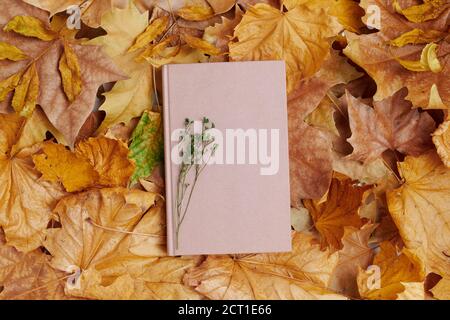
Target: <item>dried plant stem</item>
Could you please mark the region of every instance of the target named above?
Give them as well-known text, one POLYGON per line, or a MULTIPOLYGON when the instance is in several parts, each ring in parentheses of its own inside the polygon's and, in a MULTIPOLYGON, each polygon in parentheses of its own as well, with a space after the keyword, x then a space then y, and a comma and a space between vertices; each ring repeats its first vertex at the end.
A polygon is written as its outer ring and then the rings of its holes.
POLYGON ((165 236, 154 234, 143 233, 127 231, 114 228, 110 227, 106 227, 98 224, 93 221, 93 220, 89 218, 85 220, 87 221, 92 225, 96 227, 107 231, 121 233, 131 235, 143 236, 147 237, 164 238, 165 238, 165 236))
POLYGON ((186 217, 192 198, 197 183, 201 174, 207 165, 217 146, 215 143, 212 148, 208 148, 214 143, 214 139, 208 136, 207 130, 213 128, 214 124, 209 122, 208 118, 203 118, 201 134, 191 133, 193 121, 187 119, 185 123, 185 135, 182 139, 181 143, 186 143, 186 138, 188 138, 188 146, 190 151, 188 159, 184 153, 183 156, 183 161, 181 165, 177 188, 175 222, 176 220, 175 237, 176 250, 179 248, 179 236, 181 227, 186 217), (195 172, 190 183, 185 181, 189 180, 192 168, 195 172), (204 162, 205 153, 207 151, 208 159, 204 162))

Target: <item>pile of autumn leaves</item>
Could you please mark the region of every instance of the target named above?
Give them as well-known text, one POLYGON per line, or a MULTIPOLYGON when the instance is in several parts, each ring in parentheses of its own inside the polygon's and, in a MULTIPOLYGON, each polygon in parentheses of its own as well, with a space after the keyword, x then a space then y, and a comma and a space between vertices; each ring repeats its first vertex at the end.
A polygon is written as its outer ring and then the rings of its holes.
POLYGON ((0 298, 7 299, 245 299, 399 299, 450 298, 450 89, 449 0, 284 0, 282 4, 276 0, 156 0, 84 1, 2 0, 0 24, 0 298), (291 253, 193 257, 167 257, 165 249, 165 217, 163 196, 160 97, 160 68, 163 64, 272 59, 286 61, 288 95, 293 241, 291 253), (65 9, 73 3, 81 5, 82 30, 67 29, 65 9), (381 19, 373 26, 373 7, 381 19))

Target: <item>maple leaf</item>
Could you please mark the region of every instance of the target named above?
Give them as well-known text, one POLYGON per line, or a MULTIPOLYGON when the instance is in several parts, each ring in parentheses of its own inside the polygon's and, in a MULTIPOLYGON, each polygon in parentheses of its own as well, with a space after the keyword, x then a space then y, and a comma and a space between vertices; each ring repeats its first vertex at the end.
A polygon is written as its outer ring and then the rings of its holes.
POLYGON ((98 174, 99 178, 97 183, 103 186, 113 187, 116 186, 126 186, 134 170, 134 163, 128 160, 129 151, 127 145, 121 141, 104 137, 99 137, 95 138, 90 138, 77 144, 75 151, 76 155, 87 160, 98 174))
POLYGON ((341 25, 352 32, 356 32, 365 25, 361 22, 361 17, 364 16, 364 10, 355 2, 351 0, 283 0, 282 2, 285 7, 289 9, 295 8, 297 6, 302 5, 306 6, 310 8, 319 8, 323 9, 330 15, 336 17, 341 25))
POLYGON ((360 293, 363 298, 370 299, 380 299, 387 300, 402 299, 401 293, 404 299, 406 298, 415 300, 420 299, 424 299, 424 271, 422 265, 412 253, 405 249, 398 255, 397 250, 390 242, 384 242, 380 244, 381 251, 375 257, 372 265, 380 269, 380 276, 379 280, 380 284, 380 288, 371 288, 370 274, 360 270, 357 280, 360 293))
POLYGON ((450 270, 449 250, 450 246, 450 212, 449 208, 450 200, 449 183, 450 171, 440 160, 436 152, 432 151, 419 157, 406 157, 404 162, 398 163, 399 170, 405 182, 400 188, 387 193, 389 210, 394 221, 407 248, 414 251, 425 265, 428 271, 436 273, 442 276, 449 276, 450 270))
POLYGON ((162 249, 165 243, 160 240, 165 238, 165 228, 162 221, 164 213, 158 205, 152 209, 157 195, 148 192, 116 188, 93 190, 67 197, 60 201, 55 209, 55 213, 59 217, 62 227, 47 230, 48 235, 44 245, 52 255, 51 265, 61 271, 68 270, 76 266, 82 273, 73 286, 66 286, 66 290, 69 294, 87 298, 119 299, 198 298, 199 296, 180 282, 186 270, 195 264, 196 260, 154 256, 166 254, 162 249), (152 238, 143 242, 141 237, 152 238), (108 279, 108 285, 104 285, 104 279, 108 279))
POLYGON ((369 186, 361 187, 354 186, 352 180, 347 178, 342 180, 337 178, 333 178, 329 191, 326 198, 326 202, 319 200, 304 200, 303 203, 310 213, 314 222, 314 225, 321 235, 321 248, 329 247, 335 249, 342 249, 342 238, 344 234, 344 229, 351 226, 359 228, 362 226, 362 222, 358 214, 358 210, 361 205, 364 192, 370 188, 369 186))
POLYGON ((0 114, 0 178, 2 182, 0 189, 0 225, 5 233, 7 243, 24 252, 29 252, 40 246, 44 237, 44 232, 51 217, 51 212, 57 202, 64 194, 63 189, 56 184, 47 182, 40 179, 41 175, 34 167, 31 157, 37 150, 37 144, 44 139, 48 127, 45 116, 36 110, 31 118, 27 119, 14 114, 0 114))
POLYGON ((321 198, 328 189, 332 174, 332 140, 329 134, 307 124, 305 120, 309 114, 313 112, 327 94, 328 90, 337 84, 346 83, 361 76, 353 67, 348 64, 345 58, 338 56, 336 52, 332 52, 331 56, 323 65, 322 69, 313 76, 300 82, 296 88, 288 97, 288 112, 290 167, 291 203, 295 208, 301 199, 314 199, 321 198))
POLYGON ((350 157, 355 160, 370 162, 381 156, 384 151, 389 150, 397 150, 407 155, 412 155, 417 156, 429 150, 432 144, 431 139, 431 134, 435 129, 435 123, 431 116, 425 112, 420 113, 418 110, 412 110, 412 104, 405 100, 407 93, 407 89, 402 89, 392 96, 379 102, 373 102, 373 109, 368 106, 347 92, 346 96, 348 104, 348 111, 352 136, 348 141, 353 146, 354 150, 350 157))
POLYGON ((96 189, 66 197, 59 202, 54 211, 60 220, 62 227, 47 230, 48 236, 44 244, 52 255, 52 266, 62 271, 70 269, 71 264, 77 266, 82 270, 88 269, 117 248, 121 241, 127 237, 127 232, 132 231, 144 214, 155 203, 155 195, 137 190, 132 191, 121 188, 96 189), (108 232, 107 229, 116 229, 120 232, 108 232))
POLYGON ((311 76, 319 70, 329 53, 330 45, 328 39, 339 32, 340 26, 333 18, 327 15, 323 9, 314 9, 304 6, 297 6, 287 12, 283 12, 266 4, 257 4, 247 10, 242 20, 235 29, 234 37, 238 38, 236 42, 230 43, 230 58, 235 61, 252 60, 286 60, 287 86, 288 92, 292 91, 299 80, 311 76), (322 16, 321 22, 317 21, 316 16, 322 16))
POLYGON ((100 21, 102 16, 113 8, 126 8, 128 4, 128 0, 87 0, 89 1, 81 0, 64 0, 60 1, 48 0, 23 0, 26 2, 37 7, 50 12, 51 17, 52 16, 60 12, 66 11, 69 7, 76 6, 80 9, 82 21, 91 27, 96 28, 100 26, 100 21))
POLYGON ((164 144, 162 134, 162 123, 161 114, 147 111, 142 116, 131 137, 130 152, 130 159, 134 160, 136 164, 136 168, 131 180, 132 184, 141 178, 145 178, 150 175, 157 164, 163 161, 164 153, 164 144))
POLYGON ((33 161, 36 167, 43 175, 43 179, 54 182, 60 181, 68 192, 79 191, 94 186, 126 186, 134 170, 134 164, 128 158, 128 147, 121 141, 104 137, 90 138, 86 141, 80 142, 76 147, 74 152, 69 151, 62 145, 49 142, 44 144, 42 148, 42 153, 33 155, 33 161))
MULTIPOLYGON (((94 46, 80 45, 80 41, 73 39, 73 32, 69 32, 64 26, 58 26, 58 19, 54 19, 51 27, 48 23, 49 18, 47 13, 21 1, 5 0, 4 5, 9 8, 0 12, 0 40, 20 48, 30 59, 20 61, 0 61, 2 71, 0 81, 21 74, 31 67, 35 66, 39 83, 39 93, 36 103, 40 105, 53 125, 64 135, 68 144, 73 144, 80 129, 93 109, 97 90, 101 84, 124 78, 113 62, 104 55, 100 47, 94 46), (73 101, 69 101, 68 96, 63 87, 59 67, 61 58, 64 57, 63 52, 65 47, 69 47, 76 58, 80 71, 82 86, 81 91, 73 101), (31 33, 27 36, 21 35, 13 31, 6 32, 2 28, 13 19, 21 16, 32 17, 24 20, 26 33, 32 30, 26 23, 33 21, 40 24, 42 31, 52 36, 51 40, 41 40, 30 37, 31 33)), ((8 95, 4 101, 0 103, 0 111, 10 111, 8 95)))
POLYGON ((135 42, 138 37, 145 31, 148 26, 148 12, 140 13, 135 6, 131 5, 126 10, 114 9, 103 16, 101 26, 106 30, 107 35, 98 37, 88 42, 91 44, 98 45, 102 45, 106 52, 127 74, 130 79, 118 81, 110 91, 104 94, 106 100, 101 106, 99 110, 106 112, 106 116, 97 132, 104 132, 108 128, 118 123, 122 122, 126 124, 133 118, 141 115, 144 110, 152 107, 153 97, 153 87, 152 66, 144 62, 137 62, 136 58, 141 54, 142 48, 134 52, 128 52, 135 42), (125 26, 122 21, 127 21, 131 22, 125 26))
POLYGON ((358 273, 359 268, 366 269, 372 261, 374 253, 368 244, 370 236, 377 226, 376 224, 366 224, 359 229, 352 227, 346 227, 342 238, 343 248, 338 253, 339 257, 337 266, 333 274, 332 279, 329 287, 336 291, 352 297, 359 297, 358 289, 356 281, 356 277, 358 273))
POLYGON ((35 250, 28 253, 22 253, 13 247, 6 244, 4 235, 0 228, 0 287, 2 287, 0 294, 0 300, 22 299, 27 300, 54 300, 67 299, 64 293, 64 281, 68 274, 52 269, 49 263, 51 257, 47 255, 40 250, 35 250))
POLYGON ((337 254, 331 254, 327 252, 321 252, 318 245, 313 243, 313 237, 300 233, 293 233, 293 249, 292 253, 270 254, 255 254, 236 256, 209 256, 200 266, 190 269, 185 276, 184 280, 187 285, 194 286, 195 290, 209 298, 218 300, 263 299, 342 299, 346 298, 326 289, 332 271, 335 267, 337 262, 337 254))

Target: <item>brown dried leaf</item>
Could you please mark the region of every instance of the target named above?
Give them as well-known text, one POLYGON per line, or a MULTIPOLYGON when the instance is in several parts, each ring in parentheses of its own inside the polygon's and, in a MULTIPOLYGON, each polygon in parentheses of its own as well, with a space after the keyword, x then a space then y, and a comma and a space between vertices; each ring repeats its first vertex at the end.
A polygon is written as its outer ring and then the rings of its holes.
POLYGON ((390 97, 379 102, 374 102, 374 109, 371 108, 347 92, 346 96, 348 104, 348 110, 352 135, 348 140, 355 149, 349 158, 368 163, 380 157, 385 150, 397 150, 407 155, 412 155, 417 156, 429 150, 432 145, 431 138, 431 134, 435 129, 435 122, 428 113, 416 110, 412 110, 412 104, 404 99, 408 94, 406 89, 402 89, 390 97))
POLYGON ((352 227, 346 227, 344 231, 344 235, 342 239, 343 249, 339 251, 339 258, 337 266, 333 274, 330 286, 332 289, 343 294, 354 297, 359 297, 358 288, 356 281, 356 277, 358 273, 358 268, 366 269, 372 261, 374 254, 373 249, 368 244, 370 236, 377 226, 373 224, 366 224, 359 229, 352 227))
MULTIPOLYGON (((3 4, 9 9, 0 11, 0 24, 1 28, 14 17, 20 15, 31 16, 39 20, 45 26, 47 30, 58 29, 58 35, 54 40, 44 41, 29 37, 24 37, 12 31, 8 32, 0 30, 0 40, 20 48, 30 59, 15 62, 6 60, 0 61, 2 72, 0 76, 1 81, 26 70, 31 61, 35 63, 40 84, 38 102, 55 128, 63 134, 68 144, 73 145, 79 131, 93 109, 98 88, 101 84, 124 78, 121 72, 103 53, 101 47, 80 45, 80 40, 73 40, 73 35, 65 29, 64 23, 57 28, 59 19, 55 19, 52 28, 48 23, 49 17, 47 13, 21 1, 5 0, 3 4), (78 60, 80 70, 82 86, 81 92, 73 102, 69 101, 63 89, 59 68, 59 62, 62 56, 64 45, 67 40, 78 60)), ((0 110, 4 112, 11 112, 8 98, 0 104, 0 110)))
POLYGON ((338 84, 348 82, 361 76, 353 67, 348 64, 345 58, 340 57, 336 52, 332 52, 331 56, 325 63, 321 70, 313 77, 303 80, 288 98, 288 123, 289 127, 291 202, 292 206, 296 207, 301 199, 319 199, 326 193, 330 183, 332 174, 332 140, 329 134, 306 124, 305 119, 320 103, 326 95, 329 89, 338 84))
POLYGON ((53 269, 49 263, 50 257, 38 249, 27 253, 22 253, 10 246, 6 244, 4 235, 0 228, 0 286, 2 289, 0 292, 0 300, 54 300, 67 299, 64 293, 64 281, 67 277, 67 274, 53 269))

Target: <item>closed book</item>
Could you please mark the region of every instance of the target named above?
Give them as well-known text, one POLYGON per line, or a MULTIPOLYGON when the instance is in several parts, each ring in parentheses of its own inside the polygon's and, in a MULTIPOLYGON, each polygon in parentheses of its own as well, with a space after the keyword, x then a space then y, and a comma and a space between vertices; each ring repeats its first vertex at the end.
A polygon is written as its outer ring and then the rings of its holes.
POLYGON ((238 62, 167 65, 163 67, 163 101, 167 228, 168 255, 233 254, 282 252, 291 251, 291 241, 287 109, 285 64, 281 61, 259 61, 255 62, 238 62))

